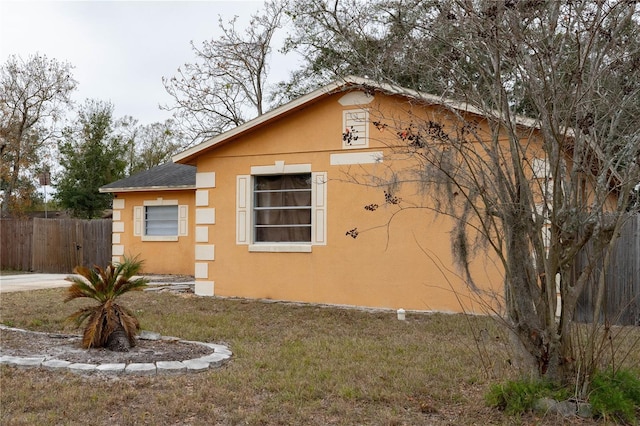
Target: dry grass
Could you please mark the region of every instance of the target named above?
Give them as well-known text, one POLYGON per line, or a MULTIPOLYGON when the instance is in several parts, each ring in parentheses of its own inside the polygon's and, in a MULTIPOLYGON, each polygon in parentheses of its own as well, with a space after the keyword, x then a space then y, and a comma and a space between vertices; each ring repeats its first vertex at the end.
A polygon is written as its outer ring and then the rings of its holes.
MULTIPOLYGON (((121 301, 138 315, 143 328, 186 339, 227 343, 234 353, 232 361, 222 368, 203 373, 177 376, 131 377, 111 378, 1 366, 0 423, 4 425, 93 424, 97 425, 162 424, 196 425, 225 424, 339 425, 558 424, 558 418, 510 418, 485 406, 483 396, 491 382, 509 375, 506 346, 495 324, 487 318, 458 315, 409 314, 406 322, 397 321, 393 312, 373 312, 313 306, 210 298, 146 292, 125 295, 121 301)), ((42 331, 72 331, 63 319, 84 303, 79 301, 63 304, 63 289, 3 294, 0 301, 1 322, 12 326, 42 331)), ((591 424, 576 419, 572 424, 591 424)))

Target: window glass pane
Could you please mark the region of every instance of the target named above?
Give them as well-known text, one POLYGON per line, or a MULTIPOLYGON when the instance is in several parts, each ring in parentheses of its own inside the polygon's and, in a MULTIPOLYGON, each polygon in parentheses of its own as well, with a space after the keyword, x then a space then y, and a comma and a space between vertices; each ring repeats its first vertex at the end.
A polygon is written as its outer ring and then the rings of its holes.
POLYGON ((255 224, 267 226, 270 225, 306 225, 310 226, 311 222, 311 208, 306 208, 304 209, 276 209, 260 210, 256 209, 255 216, 255 224))
POLYGON ((307 227, 301 227, 293 228, 295 227, 280 228, 276 227, 270 228, 256 228, 256 242, 311 242, 311 226, 307 227))
POLYGON ((293 207, 302 205, 307 206, 311 206, 311 191, 309 190, 288 190, 277 192, 279 191, 268 191, 256 192, 255 197, 255 206, 258 207, 283 206, 293 207))
POLYGON ((275 190, 298 189, 311 189, 311 173, 306 173, 304 174, 271 175, 255 176, 255 190, 275 190))
POLYGON ((150 236, 178 236, 178 205, 173 205, 171 206, 145 206, 145 235, 150 236))
POLYGON ((297 174, 293 175, 254 176, 254 236, 256 242, 311 242, 311 174, 297 174))

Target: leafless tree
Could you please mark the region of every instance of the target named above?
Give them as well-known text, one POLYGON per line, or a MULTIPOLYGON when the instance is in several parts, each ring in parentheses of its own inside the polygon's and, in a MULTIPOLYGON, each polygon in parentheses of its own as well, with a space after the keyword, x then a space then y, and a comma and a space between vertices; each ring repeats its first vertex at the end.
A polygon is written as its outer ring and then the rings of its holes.
POLYGON ((223 132, 263 113, 265 108, 266 79, 268 72, 268 60, 275 31, 280 27, 283 14, 283 1, 266 2, 263 10, 253 15, 247 29, 242 33, 236 27, 237 16, 225 24, 221 17, 218 24, 223 33, 219 38, 206 41, 199 46, 191 44, 197 60, 193 63, 188 63, 178 69, 177 74, 170 78, 162 78, 167 91, 176 102, 172 105, 162 107, 175 112, 174 116, 188 135, 194 140, 200 140, 223 132))
POLYGON ((34 55, 25 60, 17 56, 11 56, 0 69, 0 153, 2 161, 0 163, 0 180, 4 194, 1 208, 5 211, 29 202, 34 171, 45 155, 47 143, 51 141, 63 113, 71 105, 70 94, 76 87, 76 82, 71 76, 72 65, 39 55, 34 55))
POLYGON ((140 172, 165 163, 171 161, 171 156, 175 154, 186 145, 185 138, 177 128, 175 121, 170 119, 163 122, 158 122, 147 125, 137 127, 134 138, 133 156, 130 166, 129 174, 140 172))
MULTIPOLYGON (((397 154, 413 160, 412 168, 396 171, 386 187, 398 188, 419 180, 430 208, 453 218, 452 245, 457 263, 473 286, 470 262, 490 249, 500 261, 505 273, 505 316, 524 364, 532 373, 555 380, 577 380, 581 392, 586 392, 590 374, 597 368, 596 327, 605 320, 601 316, 606 269, 595 268, 600 260, 607 264, 609 253, 630 208, 632 188, 640 181, 640 73, 639 10, 636 2, 612 1, 489 1, 454 0, 437 2, 414 2, 415 14, 422 5, 429 19, 414 20, 406 52, 388 51, 383 53, 401 59, 404 68, 434 68, 425 86, 437 88, 442 115, 452 121, 431 121, 417 116, 403 124, 381 115, 376 119, 395 129, 398 139, 397 154), (586 347, 576 349, 574 315, 579 298, 597 273, 597 299, 594 308, 594 324, 586 347), (593 246, 586 267, 576 270, 576 256, 588 244, 593 246), (478 123, 484 119, 488 133, 478 123)), ((404 90, 396 72, 379 67, 375 79, 395 92, 404 90)), ((348 50, 352 62, 368 63, 371 70, 385 61, 376 55, 374 64, 354 45, 348 50)), ((347 45, 359 39, 344 26, 335 28, 334 35, 347 45)), ((319 13, 317 19, 326 21, 340 9, 340 1, 325 4, 325 14, 319 13)), ((433 99, 413 91, 405 93, 419 103, 433 104, 433 99)), ((413 90, 423 87, 418 80, 413 90)))

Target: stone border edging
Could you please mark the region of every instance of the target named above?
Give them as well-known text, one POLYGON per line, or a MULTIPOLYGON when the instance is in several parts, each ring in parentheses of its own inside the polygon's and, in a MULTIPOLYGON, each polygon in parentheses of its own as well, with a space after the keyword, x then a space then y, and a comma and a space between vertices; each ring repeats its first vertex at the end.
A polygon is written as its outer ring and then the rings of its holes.
MULTIPOLYGON (((158 375, 202 372, 211 368, 221 367, 232 355, 231 351, 224 345, 194 341, 190 341, 173 338, 169 338, 181 343, 202 345, 214 350, 211 354, 197 358, 180 361, 158 361, 151 363, 105 363, 101 364, 77 363, 39 355, 27 356, 17 356, 3 355, 0 347, 0 363, 25 368, 40 367, 52 370, 66 370, 74 373, 85 374, 99 373, 108 374, 143 375, 158 375)), ((31 333, 46 334, 51 333, 34 332, 6 326, 0 324, 1 329, 31 333)))

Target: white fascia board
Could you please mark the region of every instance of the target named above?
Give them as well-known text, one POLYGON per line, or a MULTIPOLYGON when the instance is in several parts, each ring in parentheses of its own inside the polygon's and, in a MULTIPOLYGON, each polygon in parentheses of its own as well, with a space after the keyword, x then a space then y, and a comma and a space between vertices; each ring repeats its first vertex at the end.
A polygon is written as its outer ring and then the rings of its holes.
MULTIPOLYGON (((467 112, 484 117, 490 113, 495 115, 499 115, 497 111, 484 111, 470 104, 414 90, 391 84, 374 82, 367 79, 356 77, 347 77, 344 82, 348 83, 366 85, 376 88, 391 94, 400 95, 417 99, 433 104, 440 105, 463 112, 467 112)), ((516 116, 515 120, 516 124, 527 127, 538 128, 537 121, 531 118, 522 116, 516 116)))
POLYGON ((174 163, 179 163, 180 161, 193 156, 204 150, 216 145, 221 142, 244 132, 248 130, 296 108, 324 95, 332 92, 344 85, 344 82, 334 82, 316 90, 310 93, 272 110, 245 123, 221 134, 207 140, 195 146, 173 156, 172 159, 174 163))
POLYGON ((159 186, 137 187, 109 188, 99 188, 99 193, 107 193, 118 192, 116 193, 125 192, 137 192, 160 191, 172 191, 181 190, 196 189, 195 185, 185 185, 181 186, 159 186))

